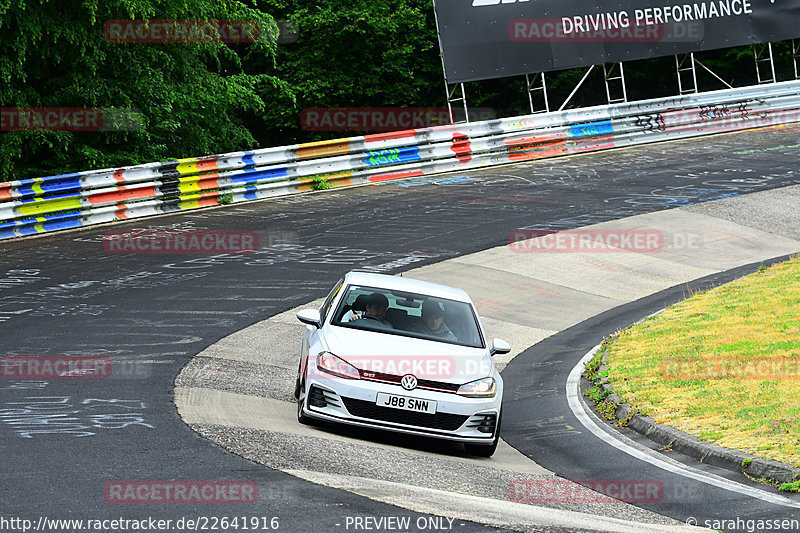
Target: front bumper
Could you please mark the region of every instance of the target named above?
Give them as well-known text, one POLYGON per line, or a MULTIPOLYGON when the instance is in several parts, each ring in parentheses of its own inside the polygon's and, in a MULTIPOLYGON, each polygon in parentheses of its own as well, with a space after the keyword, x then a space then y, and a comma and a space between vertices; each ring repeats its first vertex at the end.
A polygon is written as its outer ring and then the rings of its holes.
POLYGON ((490 398, 467 398, 456 394, 417 390, 407 391, 397 386, 366 381, 321 377, 307 379, 303 413, 309 417, 328 421, 395 431, 408 434, 421 435, 468 443, 489 444, 494 439, 502 398, 502 382, 499 383, 497 396, 490 398), (437 402, 436 414, 420 413, 376 405, 377 397, 379 392, 437 402))

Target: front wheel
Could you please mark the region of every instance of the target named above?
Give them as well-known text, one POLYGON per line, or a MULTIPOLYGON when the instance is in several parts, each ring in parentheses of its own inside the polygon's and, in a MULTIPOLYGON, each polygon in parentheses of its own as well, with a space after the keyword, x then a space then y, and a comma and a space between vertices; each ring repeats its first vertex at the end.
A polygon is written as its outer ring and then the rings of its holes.
POLYGON ((477 444, 465 443, 465 451, 469 454, 481 457, 491 457, 495 452, 498 445, 502 419, 502 413, 499 414, 494 438, 491 444, 477 444))
POLYGON ((298 384, 297 388, 298 392, 297 397, 297 419, 299 423, 306 425, 311 425, 311 419, 303 414, 303 405, 305 401, 305 386, 300 381, 300 376, 298 376, 298 384))

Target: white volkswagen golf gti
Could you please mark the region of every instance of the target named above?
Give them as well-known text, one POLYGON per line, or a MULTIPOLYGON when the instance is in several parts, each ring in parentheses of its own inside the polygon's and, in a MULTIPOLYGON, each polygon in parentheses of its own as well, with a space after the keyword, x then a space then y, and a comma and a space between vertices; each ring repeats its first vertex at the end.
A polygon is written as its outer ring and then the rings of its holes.
POLYGON ((468 453, 489 457, 495 452, 499 437, 503 391, 503 381, 492 360, 492 354, 510 352, 508 342, 496 338, 489 346, 473 303, 463 290, 408 278, 353 271, 344 276, 333 288, 320 309, 301 310, 296 316, 305 325, 295 391, 298 421, 307 423, 312 419, 343 423, 463 442, 468 453))

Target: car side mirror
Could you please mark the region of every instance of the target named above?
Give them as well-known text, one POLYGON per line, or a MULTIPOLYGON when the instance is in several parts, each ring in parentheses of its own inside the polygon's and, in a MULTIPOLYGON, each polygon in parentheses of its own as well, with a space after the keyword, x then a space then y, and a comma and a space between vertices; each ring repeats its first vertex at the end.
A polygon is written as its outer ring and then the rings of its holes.
POLYGON ((503 354, 511 352, 511 348, 510 343, 498 338, 493 339, 492 347, 490 353, 492 356, 496 354, 503 354))
POLYGON ((296 313, 296 316, 302 323, 320 328, 321 326, 321 317, 319 311, 315 309, 306 309, 300 311, 296 313))

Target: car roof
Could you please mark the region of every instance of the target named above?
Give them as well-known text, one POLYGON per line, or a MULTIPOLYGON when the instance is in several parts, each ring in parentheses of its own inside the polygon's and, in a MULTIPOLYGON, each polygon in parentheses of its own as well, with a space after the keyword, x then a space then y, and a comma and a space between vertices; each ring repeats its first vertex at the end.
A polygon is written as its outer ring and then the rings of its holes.
POLYGON ((465 302, 472 302, 466 292, 460 289, 435 283, 404 277, 359 271, 351 271, 345 277, 345 283, 408 292, 418 293, 431 296, 465 302))

